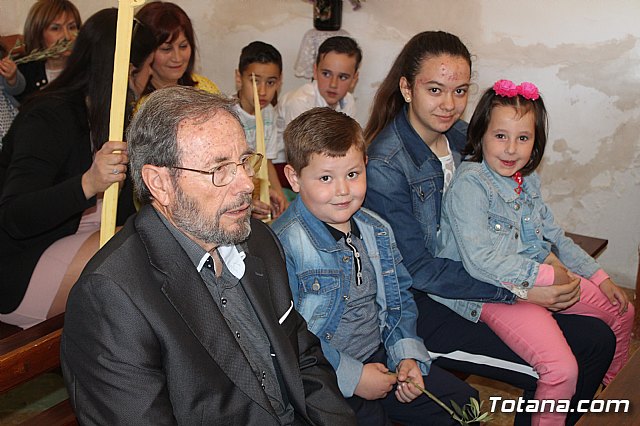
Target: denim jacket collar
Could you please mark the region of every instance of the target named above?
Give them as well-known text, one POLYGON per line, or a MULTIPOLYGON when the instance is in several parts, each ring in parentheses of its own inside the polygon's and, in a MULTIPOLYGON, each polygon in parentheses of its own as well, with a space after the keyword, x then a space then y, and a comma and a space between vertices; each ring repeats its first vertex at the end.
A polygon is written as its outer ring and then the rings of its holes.
MULTIPOLYGON (((507 203, 515 202, 520 196, 514 191, 518 184, 511 178, 502 176, 490 168, 484 160, 482 162, 482 171, 488 179, 493 182, 494 187, 499 196, 507 203)), ((540 195, 537 190, 536 186, 529 183, 534 177, 534 174, 527 176, 523 176, 523 190, 525 194, 533 198, 537 198, 540 195)))
POLYGON ((304 204, 300 196, 298 196, 291 204, 288 208, 292 209, 296 217, 299 218, 300 224, 308 231, 313 230, 313 232, 307 232, 312 243, 316 249, 327 252, 333 252, 338 250, 335 239, 326 228, 323 222, 316 218, 308 209, 304 204))
MULTIPOLYGON (((316 249, 326 252, 335 252, 341 250, 337 244, 334 237, 326 227, 326 225, 312 214, 303 202, 299 195, 290 205, 289 208, 299 220, 302 227, 304 227, 312 243, 316 249)), ((358 222, 367 225, 372 226, 376 232, 384 231, 384 226, 372 217, 365 215, 359 210, 353 215, 351 220, 355 221, 358 227, 358 222)), ((364 232, 360 228, 359 233, 364 232)))
MULTIPOLYGON (((418 169, 429 160, 433 161, 432 166, 437 173, 442 174, 441 164, 438 158, 423 141, 421 137, 412 126, 408 118, 408 106, 405 106, 400 114, 397 114, 393 122, 393 126, 402 144, 410 158, 418 169)), ((462 157, 460 153, 466 144, 466 136, 468 124, 462 120, 458 120, 445 134, 449 142, 450 149, 456 165, 460 164, 462 157)))

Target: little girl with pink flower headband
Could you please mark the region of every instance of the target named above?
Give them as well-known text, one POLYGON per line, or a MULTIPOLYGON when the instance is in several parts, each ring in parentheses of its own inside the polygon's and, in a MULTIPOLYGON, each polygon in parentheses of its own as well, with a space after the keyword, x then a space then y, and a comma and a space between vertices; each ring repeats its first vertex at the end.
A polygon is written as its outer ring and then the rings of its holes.
POLYGON ((526 99, 536 101, 539 97, 538 88, 533 84, 529 82, 524 82, 516 86, 515 83, 509 80, 498 80, 493 86, 493 91, 498 95, 505 97, 514 97, 518 95, 522 96, 526 99))
MULTIPOLYGON (((516 353, 535 368, 539 376, 535 399, 570 400, 576 389, 577 365, 573 354, 556 322, 545 308, 527 301, 527 292, 534 286, 546 286, 580 280, 580 300, 560 313, 595 316, 610 326, 616 337, 616 349, 613 360, 603 381, 606 386, 627 361, 634 311, 626 295, 611 279, 598 263, 568 238, 555 220, 549 207, 541 198, 540 179, 535 171, 542 159, 547 139, 547 113, 538 89, 533 83, 525 82, 518 85, 508 80, 499 80, 483 94, 470 121, 465 152, 469 157, 459 167, 443 199, 437 256, 462 261, 466 270, 476 279, 509 289, 518 297, 518 302, 512 305, 493 303, 479 304, 480 318, 516 353)), ((563 425, 567 413, 543 412, 533 414, 533 424, 563 425)))

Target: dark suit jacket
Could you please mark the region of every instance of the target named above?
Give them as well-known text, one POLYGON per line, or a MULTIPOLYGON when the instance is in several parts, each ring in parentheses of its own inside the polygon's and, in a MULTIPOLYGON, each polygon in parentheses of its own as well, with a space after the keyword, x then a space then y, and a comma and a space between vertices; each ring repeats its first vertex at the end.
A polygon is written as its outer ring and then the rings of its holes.
MULTIPOLYGON (((222 315, 192 263, 151 206, 144 206, 89 263, 69 296, 61 347, 63 372, 71 400, 81 424, 184 425, 264 425, 278 424, 274 411, 222 315)), ((293 309, 282 250, 270 229, 259 221, 253 221, 245 259, 246 271, 241 283, 267 334, 275 353, 286 394, 295 411, 297 424, 355 425, 353 414, 339 392, 333 370, 322 354, 319 340, 308 330, 302 317, 293 309)))

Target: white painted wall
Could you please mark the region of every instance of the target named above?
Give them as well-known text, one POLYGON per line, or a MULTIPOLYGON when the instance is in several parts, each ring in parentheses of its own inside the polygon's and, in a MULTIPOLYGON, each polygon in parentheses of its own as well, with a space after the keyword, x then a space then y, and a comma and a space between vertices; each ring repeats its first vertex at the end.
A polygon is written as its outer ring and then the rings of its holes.
MULTIPOLYGON (((544 195, 554 210, 558 221, 568 230, 609 239, 609 246, 599 260, 606 270, 623 286, 633 287, 635 283, 640 235, 640 27, 640 3, 636 0, 564 0, 560 2, 552 0, 367 0, 359 11, 352 11, 347 1, 344 5, 343 26, 360 44, 364 52, 360 81, 355 91, 359 107, 358 119, 364 125, 373 94, 403 44, 418 31, 442 29, 459 35, 475 56, 474 77, 477 89, 472 96, 466 116, 470 115, 480 92, 499 78, 534 81, 541 89, 550 113, 550 139, 541 171, 545 188, 544 195)), ((249 42, 258 39, 274 44, 282 53, 284 60, 284 91, 292 89, 305 82, 292 75, 301 37, 311 26, 311 4, 300 0, 176 0, 193 19, 199 44, 200 72, 213 80, 227 93, 234 92, 233 75, 240 49, 249 42)), ((0 0, 0 34, 19 33, 32 1, 19 0, 0 0)), ((84 19, 101 8, 118 6, 117 0, 75 0, 84 19)))

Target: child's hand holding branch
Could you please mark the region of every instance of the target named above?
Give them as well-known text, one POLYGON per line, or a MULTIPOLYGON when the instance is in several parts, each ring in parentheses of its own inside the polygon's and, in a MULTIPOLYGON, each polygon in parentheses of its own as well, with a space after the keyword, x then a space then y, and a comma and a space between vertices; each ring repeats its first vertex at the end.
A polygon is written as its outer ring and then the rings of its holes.
POLYGON ((364 365, 361 377, 354 393, 358 396, 367 400, 372 400, 384 398, 392 390, 393 386, 396 382, 396 375, 387 374, 389 371, 387 367, 380 363, 369 363, 364 365))
POLYGON ((404 359, 398 364, 397 375, 397 381, 398 381, 395 393, 396 397, 399 402, 407 403, 412 401, 423 393, 423 392, 414 385, 418 385, 420 388, 424 388, 423 376, 417 363, 414 359, 404 359))

